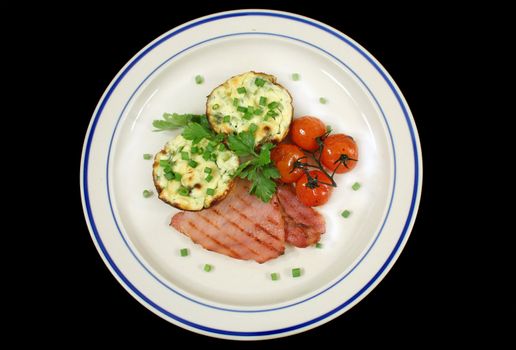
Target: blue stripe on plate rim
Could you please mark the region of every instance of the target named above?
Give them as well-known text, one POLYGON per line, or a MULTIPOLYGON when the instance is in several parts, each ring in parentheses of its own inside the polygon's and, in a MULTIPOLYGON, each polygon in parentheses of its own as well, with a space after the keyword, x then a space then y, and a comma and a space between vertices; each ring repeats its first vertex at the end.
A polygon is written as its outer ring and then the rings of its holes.
MULTIPOLYGON (((87 218, 99 247, 106 260, 123 283, 140 298, 157 311, 187 326, 211 333, 245 337, 274 335, 297 330, 318 322, 334 314, 350 304, 362 295, 382 274, 396 255, 406 236, 416 209, 420 179, 419 168, 419 157, 417 143, 413 124, 402 98, 385 72, 366 52, 338 32, 306 18, 302 18, 284 13, 263 11, 241 11, 237 12, 224 13, 201 19, 186 25, 164 36, 149 46, 130 62, 117 78, 105 95, 98 108, 93 121, 86 141, 83 162, 83 183, 84 204, 87 214, 87 218), (159 306, 139 291, 120 270, 111 258, 98 233, 90 206, 87 177, 90 148, 96 126, 100 116, 106 104, 113 92, 124 77, 138 61, 163 42, 180 33, 189 29, 206 23, 223 19, 243 16, 263 16, 276 17, 299 22, 318 28, 336 37, 350 46, 358 52, 378 71, 394 94, 404 114, 410 133, 413 148, 414 164, 414 185, 409 212, 400 236, 393 250, 385 262, 369 282, 364 285, 360 290, 342 304, 318 317, 299 324, 279 329, 254 332, 244 332, 225 330, 208 327, 187 320, 173 314, 159 306)), ((322 49, 317 47, 337 60, 348 68, 345 64, 334 56, 322 49)), ((370 93, 369 89, 355 72, 353 72, 370 93)), ((333 285, 318 294, 309 298, 313 298, 327 291, 333 285)), ((167 61, 190 48, 190 47, 167 59, 167 61)), ((221 309, 225 311, 237 311, 242 312, 242 310, 221 309)), ((268 33, 259 33, 280 36, 284 36, 280 34, 268 33)), ((271 309, 268 310, 254 310, 262 312, 275 310, 271 309)), ((375 97, 371 94, 377 104, 383 112, 375 97)), ((296 305, 306 300, 285 307, 296 305)), ((302 42, 300 39, 290 38, 302 42)), ((303 42, 315 47, 315 45, 303 42)), ((344 276, 334 285, 341 281, 344 276)), ((200 302, 187 298, 195 302, 200 302)), ((213 306, 202 304, 209 307, 213 306)), ((194 46, 202 44, 198 43, 194 46)))

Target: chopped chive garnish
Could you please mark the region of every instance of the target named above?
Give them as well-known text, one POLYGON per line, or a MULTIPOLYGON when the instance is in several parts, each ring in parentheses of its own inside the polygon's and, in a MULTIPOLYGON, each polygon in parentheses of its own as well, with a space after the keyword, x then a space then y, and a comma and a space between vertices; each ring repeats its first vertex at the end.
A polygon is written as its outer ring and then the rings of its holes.
POLYGON ((203 76, 199 75, 197 75, 196 77, 195 75, 195 80, 196 84, 201 84, 205 81, 204 80, 203 76))
POLYGON ((297 278, 295 277, 300 277, 301 275, 301 268, 293 268, 292 271, 292 277, 297 278))
POLYGON ((188 152, 181 152, 181 159, 184 160, 188 160, 190 159, 189 156, 188 152))
POLYGON ((205 151, 202 156, 205 161, 206 159, 206 161, 210 159, 211 153, 209 151, 205 151))
POLYGON ((164 175, 167 180, 170 180, 175 179, 175 173, 171 172, 167 172, 169 173, 165 173, 165 175, 164 175))
POLYGON ((198 164, 197 162, 193 160, 189 160, 188 165, 193 168, 195 168, 199 165, 198 164))
POLYGON ((275 273, 271 273, 271 280, 275 281, 279 280, 279 273, 273 272, 275 273))
POLYGON ((183 257, 185 257, 189 255, 189 252, 187 248, 184 248, 180 249, 180 255, 183 257))
POLYGON ((263 109, 259 108, 257 108, 254 110, 254 114, 257 115, 261 115, 263 113, 263 109))
POLYGON ((197 146, 193 146, 191 149, 191 153, 194 154, 198 153, 199 151, 198 147, 197 146))
POLYGON ((252 113, 247 112, 241 117, 247 120, 251 120, 253 115, 252 113))
POLYGON ((342 217, 344 218, 348 218, 351 214, 352 213, 348 210, 344 210, 341 214, 342 217))
POLYGON ((234 106, 238 106, 239 102, 240 101, 236 98, 233 99, 233 104, 234 106))
POLYGON ((357 182, 356 182, 352 185, 352 189, 355 191, 359 190, 361 186, 361 184, 357 182))
POLYGON ((247 113, 252 113, 250 114, 254 113, 254 108, 252 106, 248 106, 247 109, 247 113))
POLYGON ((173 173, 172 169, 171 169, 170 165, 167 165, 163 170, 165 174, 169 173, 173 173))
POLYGON ((182 186, 178 189, 178 193, 183 196, 188 196, 189 194, 189 189, 183 186, 182 186))
POLYGON ((262 106, 266 106, 267 100, 267 98, 263 96, 261 96, 259 100, 259 104, 262 106))
POLYGON ((159 161, 159 165, 162 167, 166 167, 170 166, 170 164, 168 160, 163 160, 163 159, 159 161))
POLYGON ((292 80, 296 81, 300 80, 300 75, 297 73, 293 73, 292 76, 292 80))
POLYGON ((256 78, 255 83, 256 86, 263 87, 265 83, 265 80, 260 78, 256 78))
POLYGON ((206 190, 206 194, 212 196, 214 195, 215 191, 214 189, 210 188, 209 188, 206 190))
POLYGON ((203 269, 204 269, 205 272, 210 272, 213 268, 213 266, 209 264, 205 264, 203 269))
POLYGON ((319 101, 321 104, 325 104, 327 103, 327 99, 323 97, 321 97, 320 96, 319 101))
POLYGON ((143 196, 144 198, 148 198, 153 195, 153 192, 148 190, 144 190, 143 192, 143 196))
POLYGON ((245 87, 239 87, 238 89, 237 87, 237 92, 240 94, 245 94, 246 92, 246 91, 245 87))
POLYGON ((247 108, 242 106, 238 106, 237 109, 237 111, 245 113, 247 112, 247 108))
POLYGON ((209 143, 206 147, 206 151, 210 152, 210 153, 214 151, 215 150, 214 145, 210 143, 210 145, 209 143))
POLYGON ((275 101, 274 101, 270 103, 269 103, 267 107, 270 109, 273 109, 278 107, 279 105, 279 103, 275 101))
POLYGON ((279 115, 278 113, 272 110, 269 110, 266 115, 270 117, 273 117, 275 120, 275 117, 279 115))
POLYGON ((225 145, 221 143, 220 145, 219 143, 218 150, 221 151, 225 151, 226 149, 225 145))
POLYGON ((204 173, 211 174, 212 172, 212 168, 208 167, 207 166, 204 170, 204 173))
POLYGON ((143 159, 148 160, 152 159, 152 155, 150 154, 143 154, 143 159))
POLYGON ((320 243, 316 243, 315 247, 319 249, 322 249, 323 247, 324 246, 320 243))
POLYGON ((223 117, 223 122, 228 123, 230 122, 230 117, 231 116, 227 115, 223 117))
POLYGON ((182 176, 181 174, 177 173, 173 174, 175 175, 175 179, 176 181, 180 181, 182 176))
POLYGON ((217 159, 217 154, 213 153, 211 155, 210 153, 210 158, 212 161, 216 161, 217 159))
POLYGON ((213 178, 214 177, 210 174, 211 175, 208 175, 205 179, 206 182, 210 182, 213 178))
POLYGON ((214 104, 212 107, 213 110, 215 110, 219 109, 220 105, 219 107, 219 104, 214 104))

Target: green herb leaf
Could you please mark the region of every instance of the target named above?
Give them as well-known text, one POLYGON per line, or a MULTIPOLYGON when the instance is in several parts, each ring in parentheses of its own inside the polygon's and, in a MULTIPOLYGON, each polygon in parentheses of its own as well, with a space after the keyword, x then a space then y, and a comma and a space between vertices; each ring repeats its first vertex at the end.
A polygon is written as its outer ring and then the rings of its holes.
POLYGON ((277 168, 275 167, 271 164, 267 165, 269 166, 263 168, 262 171, 264 176, 275 179, 280 178, 280 174, 277 168))
POLYGON ((264 202, 269 202, 272 197, 276 191, 276 183, 268 177, 264 176, 263 172, 259 171, 260 170, 256 170, 249 174, 253 183, 250 190, 250 193, 253 194, 259 198, 264 202))
POLYGON ((212 131, 208 129, 204 126, 199 123, 189 122, 184 129, 182 133, 183 137, 188 140, 192 140, 192 143, 195 144, 199 143, 202 139, 206 138, 211 140, 214 136, 212 131))
POLYGON ((171 114, 169 113, 164 113, 162 117, 164 120, 154 120, 153 125, 157 130, 154 131, 173 130, 186 126, 194 117, 200 117, 199 115, 187 114, 179 114, 175 113, 171 114))
MULTIPOLYGON (((241 164, 240 164, 235 173, 234 176, 240 176, 244 170, 251 164, 251 160, 245 162, 241 164)), ((242 176, 240 177, 244 178, 244 176, 242 176)))
POLYGON ((235 135, 228 135, 228 142, 229 148, 233 151, 239 156, 245 156, 252 155, 257 156, 254 150, 255 141, 254 134, 250 131, 245 131, 235 135))
POLYGON ((278 171, 271 162, 270 156, 271 150, 274 146, 272 143, 263 144, 258 155, 254 149, 254 134, 258 127, 252 123, 248 131, 242 132, 236 135, 229 135, 228 140, 229 148, 240 156, 253 157, 240 165, 235 172, 234 176, 250 180, 252 184, 249 192, 265 202, 269 202, 276 190, 276 183, 272 180, 281 176, 278 171))
POLYGON ((271 161, 270 157, 271 149, 275 146, 271 143, 266 143, 261 147, 260 154, 254 159, 253 160, 253 164, 254 164, 258 166, 263 166, 269 164, 271 161))

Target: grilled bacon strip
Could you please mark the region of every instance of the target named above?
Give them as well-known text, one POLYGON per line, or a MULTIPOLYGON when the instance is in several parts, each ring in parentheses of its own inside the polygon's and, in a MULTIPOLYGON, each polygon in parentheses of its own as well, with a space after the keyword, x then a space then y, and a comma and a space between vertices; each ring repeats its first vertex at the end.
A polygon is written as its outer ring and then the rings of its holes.
POLYGON ((282 212, 285 223, 286 241, 291 244, 297 247, 303 248, 318 242, 321 236, 326 230, 324 217, 311 207, 306 206, 299 201, 292 186, 288 185, 283 185, 278 187, 277 196, 282 209, 282 212))
POLYGON ((195 242, 207 249, 216 252, 238 259, 247 260, 253 260, 262 263, 275 258, 284 253, 285 245, 285 232, 284 221, 277 198, 274 196, 269 203, 264 203, 256 197, 249 194, 249 185, 247 181, 236 179, 234 188, 228 195, 226 199, 210 208, 197 212, 181 212, 173 216, 171 226, 189 237, 195 242))

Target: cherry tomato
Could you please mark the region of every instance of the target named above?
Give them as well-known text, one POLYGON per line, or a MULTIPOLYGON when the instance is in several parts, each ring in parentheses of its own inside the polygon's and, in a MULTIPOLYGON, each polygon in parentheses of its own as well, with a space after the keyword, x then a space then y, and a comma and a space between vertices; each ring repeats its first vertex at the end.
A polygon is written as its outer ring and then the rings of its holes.
POLYGON ((358 160, 358 149, 356 144, 352 137, 344 134, 331 134, 324 141, 324 145, 321 157, 322 164, 327 168, 338 173, 345 173, 351 170, 355 167, 358 160))
POLYGON ((271 159, 274 163, 276 167, 280 172, 281 180, 286 183, 291 183, 296 181, 303 173, 302 169, 298 168, 293 170, 294 164, 298 159, 304 157, 304 152, 300 148, 295 145, 289 144, 280 144, 274 148, 271 152, 271 159))
POLYGON ((293 141, 304 150, 312 151, 317 150, 319 146, 316 141, 316 138, 321 136, 326 133, 326 127, 324 123, 317 118, 309 116, 306 116, 293 120, 290 134, 293 141))
POLYGON ((306 174, 300 177, 296 183, 296 193, 299 200, 304 204, 308 206, 318 206, 324 204, 329 200, 333 187, 319 182, 321 181, 331 185, 331 181, 322 171, 314 170, 309 172, 311 179, 309 180, 306 174))

